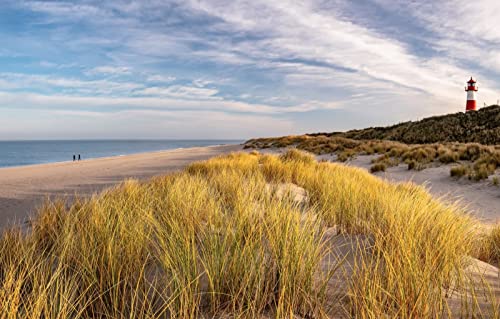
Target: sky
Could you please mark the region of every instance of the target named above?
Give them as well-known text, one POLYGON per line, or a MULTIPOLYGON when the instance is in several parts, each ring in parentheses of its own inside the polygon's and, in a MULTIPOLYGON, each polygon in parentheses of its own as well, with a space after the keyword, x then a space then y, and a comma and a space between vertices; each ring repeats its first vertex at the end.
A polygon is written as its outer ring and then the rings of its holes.
POLYGON ((465 110, 465 83, 472 75, 479 81, 478 104, 496 104, 500 96, 500 29, 498 25, 499 0, 457 0, 437 1, 415 0, 275 0, 228 1, 210 0, 118 0, 44 1, 0 0, 0 140, 37 139, 157 139, 241 139, 315 132, 328 132, 390 124, 465 110))

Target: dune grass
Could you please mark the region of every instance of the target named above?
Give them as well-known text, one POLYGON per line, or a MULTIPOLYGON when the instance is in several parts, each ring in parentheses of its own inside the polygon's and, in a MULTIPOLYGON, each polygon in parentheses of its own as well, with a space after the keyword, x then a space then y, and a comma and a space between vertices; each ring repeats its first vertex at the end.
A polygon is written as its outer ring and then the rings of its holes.
POLYGON ((358 155, 368 155, 379 154, 380 156, 373 161, 372 172, 382 171, 383 165, 387 168, 403 163, 407 164, 409 170, 421 170, 436 165, 457 163, 464 161, 468 162, 467 169, 461 168, 459 172, 457 168, 450 169, 450 175, 456 177, 466 176, 471 180, 478 181, 486 179, 495 173, 496 169, 500 167, 500 146, 491 146, 474 143, 445 143, 423 144, 406 144, 398 142, 385 140, 355 140, 342 137, 318 135, 313 136, 307 135, 289 136, 275 138, 266 138, 249 140, 245 144, 245 148, 261 149, 272 148, 296 148, 319 155, 326 154, 337 154, 337 161, 344 162, 358 155))
MULTIPOLYGON (((0 240, 0 318, 257 318, 261 317, 300 318, 354 317, 359 318, 434 318, 451 314, 445 291, 460 288, 467 276, 465 257, 473 253, 478 245, 475 234, 477 223, 454 206, 446 205, 432 198, 423 188, 410 184, 389 184, 361 170, 331 163, 317 163, 311 154, 293 150, 279 157, 259 154, 234 154, 192 164, 182 172, 140 183, 132 180, 96 196, 67 205, 62 202, 46 202, 27 231, 13 229, 5 232, 0 240), (357 257, 348 265, 343 257, 333 258, 338 247, 330 243, 327 234, 333 227, 344 236, 363 238, 352 252, 357 257), (303 188, 307 193, 307 199, 298 201, 289 185, 303 188), (334 276, 345 276, 342 287, 332 286, 334 276), (341 299, 332 297, 336 288, 347 288, 341 299)), ((475 305, 475 299, 465 296, 461 312, 467 316, 497 315, 494 302, 487 315, 475 305)))
POLYGON ((485 261, 496 265, 500 265, 500 224, 496 224, 487 232, 481 237, 482 242, 479 247, 478 258, 485 261))
POLYGON ((385 172, 387 168, 386 164, 384 163, 375 163, 375 164, 371 166, 370 171, 371 172, 373 173, 383 171, 381 172, 385 172))
POLYGON ((430 117, 415 121, 406 122, 384 127, 371 127, 363 129, 357 129, 344 132, 319 133, 307 134, 311 136, 341 137, 359 140, 387 140, 396 141, 408 144, 425 144, 449 142, 470 143, 480 143, 486 145, 500 145, 500 105, 493 105, 481 108, 476 112, 461 112, 430 117))

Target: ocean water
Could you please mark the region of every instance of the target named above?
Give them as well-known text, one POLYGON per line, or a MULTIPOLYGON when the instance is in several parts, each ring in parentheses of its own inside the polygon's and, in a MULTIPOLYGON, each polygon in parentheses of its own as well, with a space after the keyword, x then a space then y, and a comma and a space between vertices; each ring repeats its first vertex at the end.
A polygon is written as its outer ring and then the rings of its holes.
POLYGON ((238 140, 90 140, 68 141, 52 141, 0 141, 0 167, 20 166, 56 162, 73 161, 73 155, 81 154, 82 160, 88 159, 132 154, 165 150, 226 144, 239 144, 244 141, 238 140))

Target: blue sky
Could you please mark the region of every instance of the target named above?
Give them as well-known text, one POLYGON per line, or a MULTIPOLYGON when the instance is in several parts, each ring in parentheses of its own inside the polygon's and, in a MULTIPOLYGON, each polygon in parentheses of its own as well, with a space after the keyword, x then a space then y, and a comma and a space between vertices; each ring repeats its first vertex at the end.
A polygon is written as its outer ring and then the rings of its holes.
POLYGON ((0 8, 0 139, 149 138, 242 138, 324 131, 335 131, 413 120, 431 115, 461 111, 465 108, 464 82, 472 75, 479 79, 479 105, 495 103, 500 96, 500 29, 497 22, 500 2, 493 0, 406 1, 400 0, 344 0, 262 1, 174 0, 43 1, 1 0, 0 8))

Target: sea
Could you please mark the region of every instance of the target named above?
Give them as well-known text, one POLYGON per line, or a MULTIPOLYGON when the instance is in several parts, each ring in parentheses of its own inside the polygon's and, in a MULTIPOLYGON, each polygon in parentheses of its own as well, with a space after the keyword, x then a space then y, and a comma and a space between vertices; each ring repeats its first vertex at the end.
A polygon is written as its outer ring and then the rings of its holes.
POLYGON ((24 166, 28 165, 59 162, 72 161, 74 154, 77 158, 80 153, 82 160, 89 159, 133 154, 166 150, 219 145, 228 144, 239 144, 243 142, 242 140, 76 140, 39 140, 35 141, 0 141, 0 167, 24 166))

